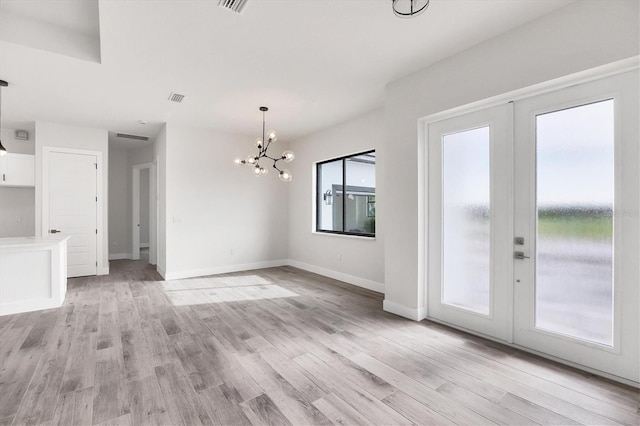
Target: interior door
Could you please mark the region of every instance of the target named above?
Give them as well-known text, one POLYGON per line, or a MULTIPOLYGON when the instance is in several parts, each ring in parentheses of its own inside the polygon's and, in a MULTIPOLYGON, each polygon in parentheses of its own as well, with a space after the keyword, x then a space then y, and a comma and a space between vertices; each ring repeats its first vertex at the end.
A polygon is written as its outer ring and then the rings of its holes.
POLYGON ((511 103, 481 111, 427 124, 428 144, 427 149, 428 169, 428 317, 499 339, 511 340, 511 285, 512 263, 511 259, 512 219, 511 187, 512 171, 511 128, 512 112, 511 103))
POLYGON ((520 253, 514 261, 514 343, 638 383, 639 379, 639 257, 640 253, 638 151, 638 72, 635 71, 516 102, 515 111, 515 236, 523 238, 513 248, 520 253))
POLYGON ((97 274, 97 157, 93 155, 59 152, 49 152, 47 181, 49 197, 49 228, 43 231, 52 234, 59 234, 70 237, 67 247, 68 277, 88 276, 97 274))

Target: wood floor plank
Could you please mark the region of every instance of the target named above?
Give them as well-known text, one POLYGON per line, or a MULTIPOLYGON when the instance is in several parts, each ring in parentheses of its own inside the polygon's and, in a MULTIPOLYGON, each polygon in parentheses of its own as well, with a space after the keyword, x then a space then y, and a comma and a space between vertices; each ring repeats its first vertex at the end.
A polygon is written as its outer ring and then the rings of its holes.
POLYGON ((177 368, 175 364, 166 364, 155 368, 156 376, 167 406, 167 408, 173 424, 196 425, 209 425, 214 424, 197 394, 188 381, 181 374, 181 370, 177 368))
POLYGON ((159 426, 171 424, 171 419, 168 413, 163 395, 154 372, 154 375, 141 379, 132 381, 128 383, 128 391, 130 399, 130 409, 132 424, 137 425, 157 425, 159 426))
POLYGON ((179 425, 201 424, 230 425, 267 424, 475 424, 595 424, 599 425, 640 424, 638 405, 640 390, 632 388, 428 321, 411 322, 382 310, 383 295, 291 267, 282 267, 166 282, 144 261, 112 260, 109 275, 68 279, 68 295, 62 308, 0 317, 0 424, 86 425, 91 424, 179 425))

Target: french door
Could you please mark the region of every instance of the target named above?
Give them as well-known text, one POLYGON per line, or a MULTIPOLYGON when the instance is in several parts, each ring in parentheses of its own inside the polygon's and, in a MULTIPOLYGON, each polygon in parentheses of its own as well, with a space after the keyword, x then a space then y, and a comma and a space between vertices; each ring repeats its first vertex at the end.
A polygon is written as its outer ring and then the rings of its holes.
POLYGON ((634 71, 571 87, 496 107, 428 124, 428 314, 431 318, 632 381, 639 382, 640 288, 640 212, 638 72, 634 71))

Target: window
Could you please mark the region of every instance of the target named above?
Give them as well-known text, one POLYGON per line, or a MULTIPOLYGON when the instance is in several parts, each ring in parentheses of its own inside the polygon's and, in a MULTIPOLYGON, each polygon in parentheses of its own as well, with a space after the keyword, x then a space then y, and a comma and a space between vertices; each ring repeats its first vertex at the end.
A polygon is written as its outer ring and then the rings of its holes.
POLYGON ((317 163, 316 174, 317 178, 316 201, 317 214, 316 231, 321 232, 375 237, 375 150, 348 156, 317 163))

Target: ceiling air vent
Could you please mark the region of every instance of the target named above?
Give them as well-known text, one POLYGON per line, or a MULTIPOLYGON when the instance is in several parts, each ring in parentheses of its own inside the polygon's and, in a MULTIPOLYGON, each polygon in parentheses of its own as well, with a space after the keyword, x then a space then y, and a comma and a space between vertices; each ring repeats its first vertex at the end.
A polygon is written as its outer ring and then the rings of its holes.
POLYGON ((242 12, 247 1, 248 0, 219 0, 218 6, 219 4, 219 6, 232 11, 238 14, 242 12))
POLYGON ((143 136, 134 135, 119 133, 117 133, 116 136, 120 138, 122 138, 138 140, 146 141, 149 140, 149 137, 143 136))
POLYGON ((169 97, 168 100, 173 101, 171 102, 181 103, 185 97, 185 95, 180 94, 172 92, 169 97))

